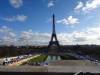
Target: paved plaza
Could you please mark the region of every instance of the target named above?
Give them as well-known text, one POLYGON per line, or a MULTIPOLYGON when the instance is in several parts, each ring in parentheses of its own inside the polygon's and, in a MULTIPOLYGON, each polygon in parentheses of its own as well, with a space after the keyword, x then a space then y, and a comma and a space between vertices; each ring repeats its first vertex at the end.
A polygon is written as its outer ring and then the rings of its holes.
MULTIPOLYGON (((58 64, 62 62, 63 62, 62 65, 54 65, 53 66, 53 61, 51 65, 51 63, 47 66, 15 66, 17 67, 13 66, 14 67, 10 66, 0 66, 0 72, 54 72, 61 73, 62 71, 62 73, 66 72, 70 72, 75 73, 80 71, 84 72, 99 73, 100 73, 100 66, 95 63, 90 62, 86 60, 85 61, 83 60, 78 60, 80 61, 74 60, 67 60, 69 61, 65 60, 67 61, 61 61, 56 64, 58 64)), ((55 61, 54 63, 55 64, 55 61)))

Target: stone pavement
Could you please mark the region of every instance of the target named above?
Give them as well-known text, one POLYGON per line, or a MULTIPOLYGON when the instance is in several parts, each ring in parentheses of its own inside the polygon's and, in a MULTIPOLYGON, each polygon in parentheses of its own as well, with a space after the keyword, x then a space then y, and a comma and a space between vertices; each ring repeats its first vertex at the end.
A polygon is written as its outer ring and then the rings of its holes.
POLYGON ((69 73, 75 73, 80 71, 84 72, 99 73, 100 73, 100 66, 95 64, 94 62, 94 64, 91 62, 84 60, 86 61, 82 60, 79 61, 75 60, 71 61, 73 60, 69 61, 71 60, 66 61, 68 60, 64 61, 61 61, 57 62, 62 64, 57 65, 55 65, 51 64, 53 65, 49 64, 48 66, 26 66, 28 65, 24 66, 18 66, 14 67, 8 66, 0 66, 0 72, 49 72, 49 73, 53 72, 60 73, 66 73, 64 72, 69 73), (61 63, 62 62, 64 63, 61 63))
POLYGON ((22 66, 12 67, 4 66, 0 66, 0 72, 50 72, 63 73, 75 73, 80 71, 85 72, 98 73, 100 73, 100 66, 94 66, 96 67, 91 66, 87 66, 89 67, 85 66, 84 67, 82 66, 83 67, 79 66, 22 66))

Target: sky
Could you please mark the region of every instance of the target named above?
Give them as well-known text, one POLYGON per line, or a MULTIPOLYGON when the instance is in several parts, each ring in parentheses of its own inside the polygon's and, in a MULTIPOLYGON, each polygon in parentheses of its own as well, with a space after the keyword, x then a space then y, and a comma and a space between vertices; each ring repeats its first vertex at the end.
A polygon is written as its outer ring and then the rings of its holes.
POLYGON ((91 45, 92 44, 100 45, 100 13, 100 0, 0 0, 0 45, 22 45, 48 45, 49 42, 51 37, 52 31, 52 16, 53 12, 55 14, 56 24, 56 29, 57 37, 58 39, 60 44, 65 45, 74 45, 78 44, 82 45, 87 44, 91 45))

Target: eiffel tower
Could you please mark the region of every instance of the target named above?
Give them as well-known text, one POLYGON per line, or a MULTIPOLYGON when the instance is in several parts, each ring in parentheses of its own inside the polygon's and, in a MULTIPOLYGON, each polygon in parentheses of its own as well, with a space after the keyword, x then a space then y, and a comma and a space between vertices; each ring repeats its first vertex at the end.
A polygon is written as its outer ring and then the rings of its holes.
POLYGON ((59 41, 57 39, 55 28, 55 15, 53 13, 52 20, 53 21, 52 28, 52 34, 51 39, 47 48, 48 52, 50 48, 52 45, 58 46, 57 47, 57 52, 60 52, 61 48, 60 49, 59 41))

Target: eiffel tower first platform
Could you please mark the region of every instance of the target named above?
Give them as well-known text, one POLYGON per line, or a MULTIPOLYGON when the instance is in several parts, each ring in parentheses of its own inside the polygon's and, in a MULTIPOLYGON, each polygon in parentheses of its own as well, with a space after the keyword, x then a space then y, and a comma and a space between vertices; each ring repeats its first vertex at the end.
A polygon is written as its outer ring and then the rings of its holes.
POLYGON ((55 27, 55 15, 53 13, 52 18, 52 23, 53 21, 52 26, 52 32, 51 39, 47 48, 47 51, 45 52, 49 52, 51 47, 55 45, 57 48, 55 51, 56 52, 60 52, 61 50, 59 43, 59 41, 57 39, 55 27))

